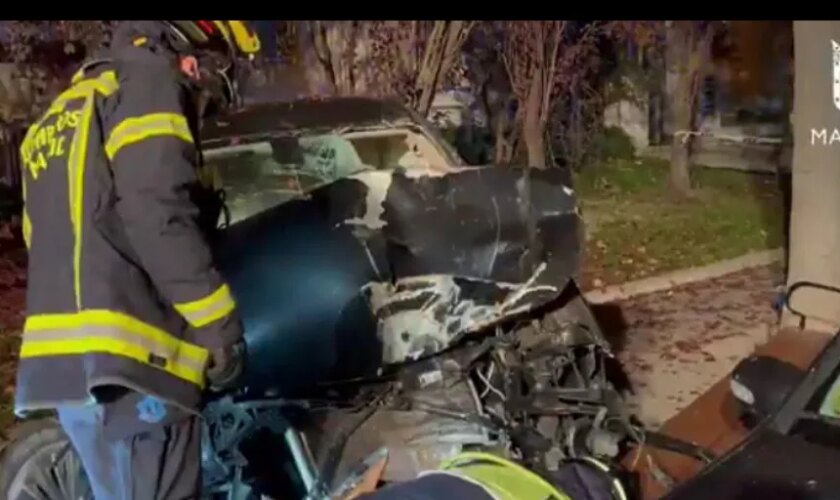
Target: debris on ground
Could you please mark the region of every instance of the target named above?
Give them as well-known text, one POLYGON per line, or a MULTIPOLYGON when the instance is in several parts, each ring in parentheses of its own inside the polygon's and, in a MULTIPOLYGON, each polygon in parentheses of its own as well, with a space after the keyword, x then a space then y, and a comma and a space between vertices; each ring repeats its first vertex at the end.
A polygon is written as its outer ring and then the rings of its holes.
POLYGON ((783 277, 781 267, 777 264, 749 269, 724 276, 630 299, 620 304, 622 327, 613 327, 613 336, 618 328, 625 331, 612 341, 618 345, 618 356, 635 393, 630 396, 632 410, 647 424, 656 427, 675 414, 731 370, 738 361, 751 353, 755 347, 768 341, 777 323, 777 313, 773 307, 776 285, 783 277))

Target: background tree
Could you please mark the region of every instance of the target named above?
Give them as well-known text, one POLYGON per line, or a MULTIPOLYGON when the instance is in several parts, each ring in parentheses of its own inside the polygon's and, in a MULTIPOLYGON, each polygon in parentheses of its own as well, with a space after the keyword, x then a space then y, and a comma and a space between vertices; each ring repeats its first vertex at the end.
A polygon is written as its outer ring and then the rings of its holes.
POLYGON ((504 37, 501 49, 502 57, 517 105, 516 120, 520 127, 529 165, 537 167, 548 167, 547 135, 550 116, 557 97, 581 84, 587 72, 597 65, 597 35, 601 24, 596 22, 581 25, 568 21, 503 21, 504 37))
POLYGON ((373 38, 369 69, 376 74, 370 79, 376 81, 379 94, 398 94, 408 105, 424 116, 428 116, 435 94, 443 83, 456 84, 453 72, 461 68, 462 48, 475 23, 471 21, 385 21, 372 23, 369 28, 373 38))
POLYGON ((602 134, 607 76, 624 72, 612 60, 622 45, 630 43, 644 51, 663 46, 655 36, 663 31, 663 22, 643 21, 617 21, 581 23, 558 21, 532 22, 479 22, 464 47, 466 77, 471 83, 478 108, 486 119, 487 133, 494 152, 489 156, 495 164, 506 164, 514 161, 549 165, 561 163, 577 169, 594 158, 602 134), (523 147, 526 123, 531 144, 530 151, 543 151, 542 157, 528 158, 529 148, 523 147), (550 93, 542 93, 545 78, 552 80, 550 93), (543 146, 533 143, 542 140, 543 146))
POLYGON ((505 164, 511 161, 517 146, 519 135, 514 122, 516 99, 512 92, 511 85, 503 60, 501 48, 505 38, 504 25, 498 22, 484 21, 477 24, 466 41, 464 47, 464 77, 469 83, 471 91, 476 101, 475 109, 484 117, 484 133, 486 144, 492 152, 486 155, 488 161, 497 164, 505 164))
POLYGON ((678 196, 687 196, 691 194, 693 186, 690 165, 693 134, 696 130, 697 107, 702 77, 710 59, 711 47, 716 25, 709 21, 666 21, 666 46, 665 57, 668 70, 675 75, 676 80, 671 102, 673 134, 671 149, 671 162, 669 184, 671 191, 678 196))
POLYGON ((648 108, 650 118, 649 131, 651 144, 659 144, 663 134, 663 114, 666 82, 665 65, 665 21, 610 21, 605 30, 614 50, 610 57, 612 61, 612 69, 603 86, 603 92, 606 105, 624 100, 632 102, 641 108, 648 108))
POLYGON ((364 92, 357 85, 357 72, 363 67, 362 60, 366 47, 368 31, 361 21, 308 21, 300 24, 303 40, 300 47, 305 54, 311 53, 317 63, 311 68, 321 74, 310 73, 309 77, 319 90, 336 95, 352 95, 364 92))
POLYGON ((308 69, 307 77, 315 93, 334 95, 375 95, 385 97, 397 97, 424 116, 428 114, 436 92, 458 67, 461 59, 461 49, 474 23, 470 21, 311 21, 297 23, 298 41, 297 49, 308 69))
MULTIPOLYGON (((623 131, 605 128, 604 114, 609 105, 618 104, 619 114, 623 102, 631 103, 641 110, 648 110, 652 104, 656 104, 653 97, 660 93, 664 83, 664 72, 660 70, 661 36, 663 23, 659 21, 609 21, 601 24, 597 39, 597 56, 589 67, 576 67, 572 69, 583 73, 567 90, 559 95, 551 118, 550 129, 552 141, 551 148, 556 160, 578 171, 591 163, 605 160, 613 154, 633 154, 633 144, 623 131), (622 138, 627 140, 628 150, 618 151, 619 143, 622 138)), ((649 126, 654 128, 659 124, 653 119, 649 126)))
POLYGON ((552 101, 552 94, 556 94, 557 80, 563 77, 557 68, 561 53, 561 49, 568 23, 567 21, 532 21, 528 22, 510 21, 504 24, 505 36, 502 48, 502 57, 513 92, 517 99, 517 121, 520 125, 530 166, 544 167, 548 165, 546 155, 546 134, 552 101))
POLYGON ((14 71, 8 82, 12 88, 3 89, 6 107, 9 112, 5 117, 30 118, 39 113, 42 108, 64 85, 77 64, 88 54, 108 43, 112 26, 112 21, 2 21, 0 26, 6 63, 13 63, 14 71))

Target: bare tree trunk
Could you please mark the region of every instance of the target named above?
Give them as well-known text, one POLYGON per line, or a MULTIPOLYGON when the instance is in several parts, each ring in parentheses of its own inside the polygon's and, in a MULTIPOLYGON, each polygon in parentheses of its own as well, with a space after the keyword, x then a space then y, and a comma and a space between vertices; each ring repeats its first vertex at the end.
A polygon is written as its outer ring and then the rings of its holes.
POLYGON ((685 22, 671 21, 666 37, 667 42, 666 57, 670 69, 675 72, 677 80, 672 98, 673 128, 670 162, 669 189, 675 194, 682 196, 688 195, 692 189, 690 166, 690 157, 692 137, 683 134, 694 129, 693 108, 690 93, 692 81, 692 77, 686 60, 690 50, 690 37, 685 22))
POLYGON ((693 137, 689 135, 683 135, 675 132, 692 131, 694 127, 693 110, 689 103, 690 75, 680 74, 676 90, 674 94, 673 113, 673 124, 675 133, 672 138, 670 160, 669 188, 675 195, 686 196, 692 192, 692 182, 690 166, 693 137))
POLYGON ((526 148, 529 166, 534 167, 543 168, 547 167, 547 163, 545 137, 545 127, 543 123, 541 111, 543 100, 543 80, 541 71, 537 71, 532 79, 525 104, 523 116, 523 138, 526 148))
POLYGON ((446 48, 449 21, 435 21, 431 34, 425 45, 423 56, 418 72, 415 86, 419 91, 419 97, 414 109, 423 116, 427 116, 434 97, 434 93, 446 48))
POLYGON ((356 93, 355 69, 357 48, 359 32, 359 26, 357 21, 341 21, 333 23, 333 29, 328 32, 330 46, 335 48, 331 51, 332 61, 332 66, 335 70, 336 87, 340 95, 352 95, 356 93))
POLYGON ((320 84, 325 84, 330 86, 330 92, 334 94, 337 90, 335 80, 336 80, 335 71, 332 65, 332 61, 327 34, 327 28, 323 21, 309 21, 308 26, 311 46, 314 50, 315 55, 319 64, 319 68, 324 81, 316 83, 316 87, 320 84))
POLYGON ((666 61, 669 68, 676 73, 677 81, 671 107, 673 114, 673 135, 671 147, 671 158, 669 182, 669 189, 675 194, 682 197, 690 195, 693 188, 691 172, 691 152, 693 137, 690 133, 695 131, 697 102, 699 91, 699 83, 707 60, 711 35, 698 27, 697 21, 671 21, 667 31, 666 61))
POLYGON ((311 86, 332 94, 343 95, 352 95, 357 93, 356 84, 355 66, 357 62, 357 52, 361 31, 358 21, 310 21, 305 23, 307 47, 302 50, 312 50, 314 54, 314 61, 307 61, 308 77, 311 86))
MULTIPOLYGON (((840 21, 794 21, 794 74, 792 193, 791 235, 788 285, 803 279, 840 287, 840 226, 837 219, 840 209, 840 132, 836 132, 840 125, 837 96, 832 97, 832 81, 839 78, 840 52, 833 50, 835 41, 840 41, 840 21), (832 75, 832 60, 835 68, 832 75)), ((792 296, 791 305, 809 316, 806 328, 834 332, 840 323, 840 296, 826 292, 803 289, 792 296)), ((782 321, 788 326, 798 320, 787 312, 782 321)))
POLYGON ((431 35, 426 43, 422 63, 419 69, 416 86, 419 91, 419 96, 415 108, 422 116, 427 116, 431 107, 437 88, 442 80, 449 72, 457 61, 462 46, 468 35, 473 23, 464 21, 436 21, 431 35))

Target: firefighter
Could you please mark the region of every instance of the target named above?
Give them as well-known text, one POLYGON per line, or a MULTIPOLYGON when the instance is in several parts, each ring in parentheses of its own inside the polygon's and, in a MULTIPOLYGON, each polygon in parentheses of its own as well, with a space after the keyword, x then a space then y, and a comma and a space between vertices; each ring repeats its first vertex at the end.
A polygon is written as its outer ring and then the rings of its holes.
POLYGON ((17 378, 15 412, 22 417, 39 410, 54 410, 80 457, 97 500, 197 498, 200 482, 200 410, 206 388, 221 390, 237 382, 244 356, 241 325, 232 293, 215 267, 210 245, 222 205, 201 165, 197 132, 201 110, 217 109, 235 99, 234 61, 240 53, 254 54, 259 48, 258 40, 243 21, 136 21, 120 23, 103 57, 87 61, 72 79, 72 83, 30 128, 21 146, 24 197, 23 232, 29 254, 27 310, 17 378))
POLYGON ((471 451, 462 453, 442 463, 438 469, 424 473, 414 480, 384 488, 374 493, 358 496, 364 500, 439 500, 455 498, 462 500, 627 500, 627 495, 623 485, 608 466, 597 459, 586 457, 564 460, 557 469, 545 478, 512 461, 491 453, 471 451))

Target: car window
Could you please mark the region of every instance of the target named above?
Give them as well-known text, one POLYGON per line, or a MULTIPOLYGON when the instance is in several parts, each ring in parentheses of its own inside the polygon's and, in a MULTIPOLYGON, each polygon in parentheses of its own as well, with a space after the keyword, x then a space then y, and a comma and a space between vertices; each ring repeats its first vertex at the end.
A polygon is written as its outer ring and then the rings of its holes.
POLYGON ((344 133, 342 137, 348 140, 354 147, 364 163, 378 169, 384 169, 397 167, 408 168, 443 168, 449 163, 440 150, 425 135, 406 129, 388 129, 344 133))
POLYGON ((381 130, 349 132, 342 134, 327 134, 275 137, 255 142, 206 149, 204 153, 205 164, 216 176, 218 184, 225 192, 231 223, 299 197, 320 186, 362 171, 396 168, 444 168, 447 162, 440 150, 425 136, 406 129, 381 130))

